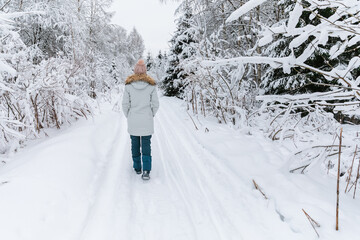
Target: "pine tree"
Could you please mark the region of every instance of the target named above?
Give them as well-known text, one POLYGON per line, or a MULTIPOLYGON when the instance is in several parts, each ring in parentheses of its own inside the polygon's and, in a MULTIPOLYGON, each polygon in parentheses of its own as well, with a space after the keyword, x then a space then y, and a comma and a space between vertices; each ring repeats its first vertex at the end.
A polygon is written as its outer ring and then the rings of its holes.
POLYGON ((161 51, 161 49, 156 57, 156 61, 155 59, 158 68, 160 68, 163 64, 164 57, 161 51))
POLYGON ((171 46, 169 56, 169 65, 166 71, 167 76, 164 79, 162 83, 162 87, 164 90, 164 96, 175 96, 181 98, 183 93, 184 85, 184 80, 187 76, 180 64, 183 60, 188 58, 195 52, 191 50, 191 43, 195 42, 194 38, 189 30, 191 26, 190 21, 191 23, 192 15, 191 11, 188 7, 184 12, 184 15, 178 19, 177 24, 177 29, 171 41, 170 40, 171 46), (190 45, 190 50, 188 49, 190 45))
MULTIPOLYGON (((331 49, 340 43, 344 41, 338 37, 330 37, 328 42, 324 44, 320 44, 315 47, 313 44, 314 36, 308 36, 308 40, 296 48, 295 48, 293 54, 289 46, 290 42, 296 37, 283 34, 277 37, 275 42, 268 47, 266 54, 272 57, 286 57, 292 54, 297 58, 303 54, 311 51, 312 46, 315 50, 309 58, 305 62, 305 64, 323 71, 330 71, 335 67, 341 65, 347 65, 352 58, 360 54, 360 43, 353 46, 338 57, 336 58, 332 58, 331 49)), ((301 93, 322 92, 329 91, 331 87, 327 86, 314 84, 311 83, 330 84, 337 84, 335 79, 330 80, 326 78, 322 74, 299 67, 297 68, 292 68, 291 73, 284 73, 282 68, 275 69, 269 68, 262 81, 262 85, 266 94, 294 94, 301 93)), ((311 11, 305 9, 302 14, 298 23, 297 22, 297 27, 303 27, 311 24, 312 25, 317 26, 322 20, 318 16, 314 16, 311 11)), ((324 19, 328 19, 337 11, 333 8, 327 7, 329 8, 316 9, 312 10, 324 19)), ((288 12, 293 10, 296 1, 285 1, 283 4, 285 10, 286 8, 288 12)), ((319 39, 315 41, 322 41, 319 39)))
POLYGON ((151 53, 149 51, 147 54, 146 61, 147 71, 152 71, 154 67, 155 68, 156 67, 155 64, 154 60, 151 53))

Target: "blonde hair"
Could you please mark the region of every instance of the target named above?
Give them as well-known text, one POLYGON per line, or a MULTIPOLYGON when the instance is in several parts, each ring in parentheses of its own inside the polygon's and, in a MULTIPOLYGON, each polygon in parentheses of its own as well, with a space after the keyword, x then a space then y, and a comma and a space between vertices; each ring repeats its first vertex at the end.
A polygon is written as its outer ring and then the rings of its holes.
POLYGON ((140 59, 135 66, 134 71, 135 74, 146 74, 147 71, 146 66, 144 60, 140 59))

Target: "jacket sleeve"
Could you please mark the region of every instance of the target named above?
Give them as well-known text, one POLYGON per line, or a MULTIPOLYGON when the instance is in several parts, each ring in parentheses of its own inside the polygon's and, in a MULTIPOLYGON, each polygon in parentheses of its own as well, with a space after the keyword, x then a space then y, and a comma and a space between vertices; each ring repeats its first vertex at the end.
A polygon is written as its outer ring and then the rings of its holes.
POLYGON ((122 108, 123 112, 127 119, 131 105, 130 94, 126 85, 125 88, 123 95, 122 104, 122 108))
POLYGON ((151 106, 153 114, 153 116, 155 116, 159 108, 159 101, 157 93, 157 91, 156 87, 155 87, 151 94, 151 106))

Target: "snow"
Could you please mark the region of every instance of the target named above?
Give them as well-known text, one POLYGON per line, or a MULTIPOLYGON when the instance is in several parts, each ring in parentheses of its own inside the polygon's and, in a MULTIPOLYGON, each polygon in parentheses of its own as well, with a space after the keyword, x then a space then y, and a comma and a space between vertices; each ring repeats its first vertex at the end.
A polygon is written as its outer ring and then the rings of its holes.
POLYGON ((236 10, 230 15, 226 21, 226 23, 228 23, 236 20, 242 16, 263 3, 267 1, 268 0, 251 0, 247 2, 246 3, 236 10))
MULTIPOLYGON (((53 133, 46 139, 32 142, 0 169, 0 239, 13 240, 85 240, 140 239, 168 240, 215 239, 234 240, 244 239, 291 240, 318 239, 301 209, 303 209, 322 226, 317 229, 321 238, 326 240, 357 239, 359 235, 360 208, 357 199, 352 199, 352 194, 344 195, 345 179, 341 179, 340 204, 340 231, 335 231, 336 178, 332 174, 324 175, 319 164, 315 164, 307 174, 291 174, 288 167, 293 163, 287 159, 293 154, 285 145, 281 146, 255 132, 251 136, 246 129, 237 131, 210 119, 193 118, 200 131, 195 130, 193 123, 179 99, 160 97, 161 106, 155 121, 155 132, 152 143, 153 153, 153 169, 150 182, 145 182, 133 172, 130 151, 130 139, 127 133, 126 120, 121 113, 112 111, 112 106, 102 105, 102 114, 88 120, 81 120, 68 129, 53 133), (268 199, 253 187, 254 179, 268 199)), ((346 131, 355 131, 351 128, 346 131)))
POLYGON ((296 27, 302 14, 303 10, 302 4, 301 3, 297 1, 296 3, 293 12, 292 10, 289 17, 289 21, 287 27, 287 32, 291 34, 292 32, 296 30, 296 27))
MULTIPOLYGON (((266 33, 268 34, 264 34, 264 37, 259 40, 259 46, 261 47, 266 45, 272 42, 273 41, 273 37, 272 34, 266 33)), ((269 29, 268 31, 270 31, 269 29)))
MULTIPOLYGON (((16 73, 16 71, 11 67, 4 63, 2 59, 0 59, 0 72, 6 72, 12 75, 15 75, 16 73)), ((0 86, 2 90, 8 90, 8 88, 2 84, 0 86)))

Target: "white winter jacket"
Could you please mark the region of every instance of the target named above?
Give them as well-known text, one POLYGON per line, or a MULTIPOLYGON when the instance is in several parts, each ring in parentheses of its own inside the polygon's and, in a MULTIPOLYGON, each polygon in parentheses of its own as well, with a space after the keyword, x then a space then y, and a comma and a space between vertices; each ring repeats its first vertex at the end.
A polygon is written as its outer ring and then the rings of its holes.
POLYGON ((145 74, 135 74, 128 77, 126 81, 125 90, 123 95, 122 108, 124 113, 127 118, 128 126, 128 134, 135 136, 148 136, 154 134, 154 121, 153 119, 156 113, 159 108, 159 102, 157 94, 156 83, 152 78, 145 74))

